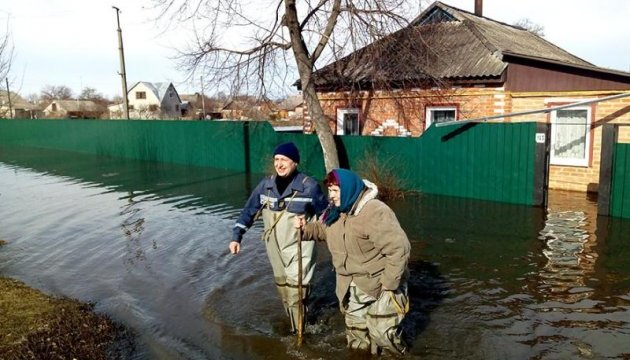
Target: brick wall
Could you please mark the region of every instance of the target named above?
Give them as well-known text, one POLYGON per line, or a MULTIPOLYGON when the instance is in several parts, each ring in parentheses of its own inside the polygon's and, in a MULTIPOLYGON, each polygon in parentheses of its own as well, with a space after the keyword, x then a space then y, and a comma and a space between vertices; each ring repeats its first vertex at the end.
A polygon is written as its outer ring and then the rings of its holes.
POLYGON ((425 129, 425 110, 427 106, 441 106, 446 105, 457 106, 459 120, 499 114, 509 110, 509 102, 502 88, 476 88, 457 88, 446 90, 414 90, 379 92, 366 92, 351 94, 347 92, 327 93, 319 94, 320 101, 333 131, 336 131, 336 112, 338 108, 359 108, 361 125, 363 135, 368 135, 376 129, 387 120, 393 120, 410 132, 412 136, 420 136, 425 129))

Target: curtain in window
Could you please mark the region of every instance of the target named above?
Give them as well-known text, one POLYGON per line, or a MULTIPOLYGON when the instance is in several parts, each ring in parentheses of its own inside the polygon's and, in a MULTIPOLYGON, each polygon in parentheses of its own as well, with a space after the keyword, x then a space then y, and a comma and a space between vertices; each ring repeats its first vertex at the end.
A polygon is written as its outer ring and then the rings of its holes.
POLYGON ((455 110, 433 110, 432 113, 432 117, 433 123, 440 123, 444 122, 453 121, 455 120, 455 110))
POLYGON ((556 128, 553 149, 555 157, 560 158, 581 160, 586 158, 587 115, 587 110, 557 110, 556 119, 554 125, 556 128))
POLYGON ((347 113, 345 114, 344 115, 344 134, 347 135, 358 135, 359 133, 359 129, 358 114, 354 113, 347 113))

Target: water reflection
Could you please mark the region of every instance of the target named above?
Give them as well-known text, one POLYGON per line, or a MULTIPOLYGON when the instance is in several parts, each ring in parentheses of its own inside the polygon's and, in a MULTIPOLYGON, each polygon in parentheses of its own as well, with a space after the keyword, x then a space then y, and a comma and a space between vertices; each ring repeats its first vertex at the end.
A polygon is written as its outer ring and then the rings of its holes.
MULTIPOLYGON (((125 264, 132 266, 141 261, 149 269, 149 265, 146 261, 146 255, 143 247, 144 245, 141 241, 142 234, 145 229, 144 226, 145 221, 144 217, 141 217, 141 210, 137 205, 138 201, 134 200, 134 195, 133 191, 129 191, 127 199, 127 204, 123 205, 120 215, 123 217, 123 221, 120 227, 127 241, 127 255, 125 259, 125 264)), ((153 250, 157 249, 157 244, 155 239, 151 239, 151 246, 153 250)))
POLYGON ((554 212, 551 208, 548 218, 539 238, 545 242, 546 246, 543 252, 548 261, 541 270, 538 291, 547 298, 569 303, 574 302, 590 297, 592 290, 586 286, 586 279, 593 273, 597 256, 592 250, 594 239, 586 230, 587 220, 586 214, 582 211, 566 211, 554 212))
MULTIPOLYGON (((275 291, 270 268, 260 239, 260 223, 245 235, 243 252, 236 257, 226 254, 232 224, 258 175, 245 175, 220 170, 113 159, 69 153, 0 147, 0 237, 9 243, 0 250, 0 272, 54 294, 71 296, 96 303, 97 308, 139 332, 136 359, 363 359, 363 355, 345 350, 343 318, 339 315, 333 289, 334 276, 325 244, 321 244, 304 347, 297 349, 275 291)), ((409 290, 413 304, 404 324, 411 347, 410 359, 575 359, 622 358, 630 356, 630 221, 596 217, 596 203, 580 194, 555 192, 551 194, 549 211, 538 208, 438 196, 413 196, 390 203, 412 243, 409 290)))

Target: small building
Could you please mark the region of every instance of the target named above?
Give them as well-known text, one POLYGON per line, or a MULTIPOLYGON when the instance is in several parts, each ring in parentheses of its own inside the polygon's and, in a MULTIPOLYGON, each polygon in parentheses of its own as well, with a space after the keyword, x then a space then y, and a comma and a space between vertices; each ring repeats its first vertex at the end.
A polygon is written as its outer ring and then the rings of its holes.
POLYGON ((222 117, 221 109, 224 107, 223 102, 214 98, 210 98, 199 93, 192 94, 184 94, 180 96, 183 102, 182 109, 182 116, 191 119, 200 119, 198 120, 207 119, 207 120, 214 119, 221 119, 222 117))
POLYGON ((37 104, 33 104, 25 100, 18 94, 11 92, 9 97, 6 91, 0 91, 0 118, 27 119, 41 118, 43 116, 42 107, 37 104))
POLYGON ((302 94, 289 96, 278 104, 277 117, 280 120, 287 120, 304 119, 304 102, 302 94))
POLYGON ((222 119, 241 120, 268 120, 272 118, 274 113, 277 111, 277 107, 270 99, 259 99, 249 96, 238 96, 226 102, 221 109, 222 119))
POLYGON ((82 119, 97 119, 102 117, 106 112, 105 107, 89 100, 53 100, 43 110, 44 117, 49 118, 59 118, 82 119))

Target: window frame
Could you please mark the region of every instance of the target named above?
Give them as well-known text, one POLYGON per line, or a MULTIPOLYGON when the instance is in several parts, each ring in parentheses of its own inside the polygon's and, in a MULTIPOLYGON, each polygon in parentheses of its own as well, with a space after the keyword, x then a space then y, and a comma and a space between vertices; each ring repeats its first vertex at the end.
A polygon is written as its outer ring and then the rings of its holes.
POLYGON ((592 106, 585 105, 583 106, 578 106, 565 109, 557 110, 552 111, 549 116, 551 129, 550 134, 551 137, 550 142, 550 164, 553 165, 567 166, 584 167, 589 167, 592 156, 591 152, 592 142, 592 119, 594 112, 592 106), (559 128, 556 122, 558 111, 563 111, 566 110, 586 110, 586 121, 584 125, 586 130, 585 134, 584 155, 584 159, 571 158, 571 159, 556 157, 554 149, 555 139, 559 128))
POLYGON ((336 135, 361 135, 361 117, 359 108, 337 108, 336 131, 336 135), (357 114, 357 124, 356 129, 357 129, 356 133, 346 134, 344 130, 344 122, 345 118, 343 117, 347 114, 357 114))
POLYGON ((455 105, 429 105, 425 107, 425 125, 424 130, 428 129, 433 123, 433 112, 438 111, 453 111, 455 112, 453 121, 458 119, 458 107, 455 105))

